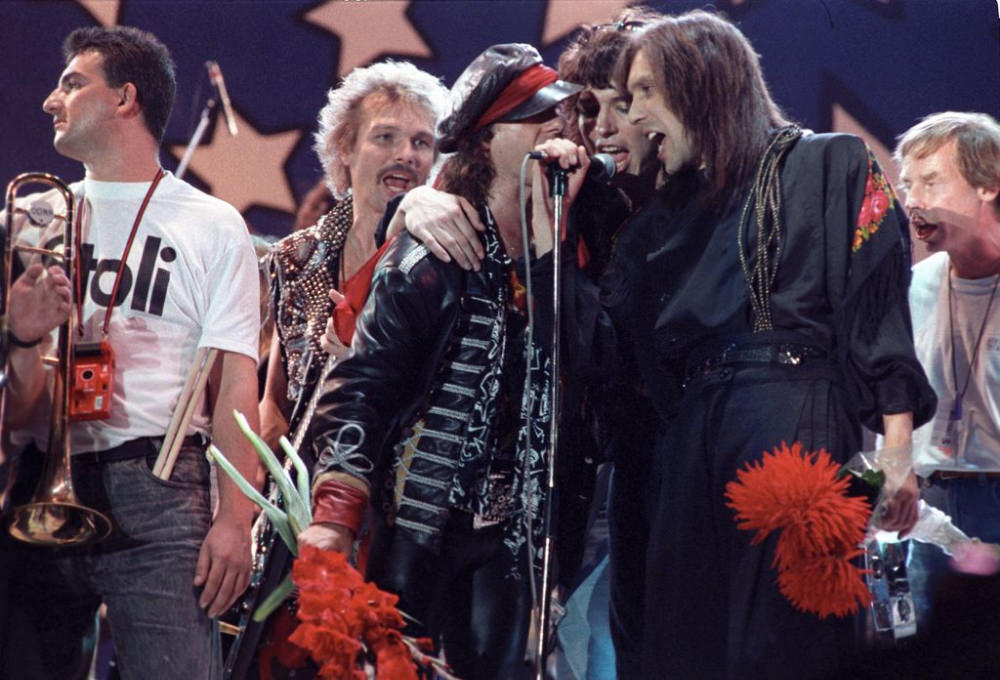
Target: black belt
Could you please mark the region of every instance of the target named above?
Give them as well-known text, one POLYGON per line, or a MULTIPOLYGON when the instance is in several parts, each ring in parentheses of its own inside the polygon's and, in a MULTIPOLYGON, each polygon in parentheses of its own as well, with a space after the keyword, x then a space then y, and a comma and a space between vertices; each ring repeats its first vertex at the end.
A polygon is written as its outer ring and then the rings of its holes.
POLYGON ((1000 479, 1000 472, 996 471, 947 470, 936 470, 926 478, 929 483, 942 482, 955 479, 977 479, 981 478, 988 479, 1000 479))
POLYGON ((817 359, 829 360, 829 353, 817 346, 795 343, 755 344, 739 344, 733 343, 720 353, 691 362, 686 368, 684 381, 685 385, 697 378, 711 373, 724 366, 742 363, 753 363, 776 364, 794 366, 803 364, 807 360, 817 359))
MULTIPOLYGON (((141 437, 126 442, 116 447, 107 450, 81 453, 72 455, 72 461, 85 464, 106 463, 132 459, 158 453, 163 438, 141 437)), ((204 446, 205 440, 202 435, 198 434, 185 437, 182 443, 182 447, 204 446)))

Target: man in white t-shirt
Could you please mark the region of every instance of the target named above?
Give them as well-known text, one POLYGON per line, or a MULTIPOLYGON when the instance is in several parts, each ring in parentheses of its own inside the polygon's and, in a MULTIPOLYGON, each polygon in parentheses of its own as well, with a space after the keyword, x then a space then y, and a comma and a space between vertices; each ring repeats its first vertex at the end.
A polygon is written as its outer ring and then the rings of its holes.
MULTIPOLYGON (((1000 125, 986 114, 948 112, 930 115, 901 136, 895 155, 902 168, 901 181, 906 193, 906 208, 917 238, 926 244, 931 256, 915 265, 909 296, 917 355, 939 399, 935 419, 913 432, 913 468, 922 481, 921 498, 951 515, 953 522, 969 536, 1000 544, 1000 367, 1000 125)), ((927 603, 935 582, 946 568, 943 553, 932 545, 911 543, 910 575, 921 620, 927 613, 927 603)))
MULTIPOLYGON (((259 306, 256 260, 245 224, 235 209, 163 171, 157 155, 176 92, 173 62, 166 48, 151 34, 124 26, 74 30, 63 44, 67 66, 42 108, 53 118, 55 150, 84 164, 85 180, 72 185, 82 217, 79 229, 79 275, 71 282, 59 268, 26 256, 20 262, 26 269, 12 286, 9 315, 10 377, 6 395, 6 427, 39 437, 48 423, 47 371, 40 360, 52 330, 73 314, 78 326, 77 351, 87 343, 107 342, 116 361, 109 416, 70 424, 74 481, 80 501, 105 513, 113 523, 110 537, 94 545, 64 550, 24 547, 11 591, 17 599, 17 633, 9 632, 6 677, 85 678, 97 606, 106 604, 123 677, 144 678, 217 678, 221 667, 216 616, 227 609, 249 582, 252 504, 226 476, 220 475, 218 508, 211 508, 209 469, 203 450, 209 436, 251 480, 256 475, 256 457, 230 414, 242 411, 256 429, 256 371, 259 306), (170 478, 161 480, 151 472, 190 370, 200 348, 219 350, 204 393, 194 395, 196 407, 170 478)), ((19 223, 25 239, 51 246, 61 242, 61 227, 50 231, 23 218, 19 223)), ((27 197, 28 204, 51 197, 27 197)))

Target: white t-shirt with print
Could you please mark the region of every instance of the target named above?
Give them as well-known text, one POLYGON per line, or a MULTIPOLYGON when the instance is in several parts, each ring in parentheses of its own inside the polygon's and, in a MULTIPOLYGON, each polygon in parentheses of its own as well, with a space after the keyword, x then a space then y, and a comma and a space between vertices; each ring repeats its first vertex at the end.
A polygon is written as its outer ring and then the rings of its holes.
MULTIPOLYGON (((106 450, 138 437, 164 435, 199 347, 210 347, 246 355, 257 361, 259 324, 259 289, 257 263, 251 241, 242 217, 233 207, 166 173, 145 211, 129 253, 111 318, 108 337, 116 357, 115 382, 110 419, 71 424, 73 452, 106 450)), ((86 208, 81 244, 81 276, 83 283, 82 343, 99 341, 118 266, 137 213, 151 182, 104 182, 87 179, 71 186, 75 194, 85 196, 86 208)), ((210 434, 209 417, 203 397, 186 433, 210 434)), ((42 239, 48 247, 61 240, 61 227, 42 239)))

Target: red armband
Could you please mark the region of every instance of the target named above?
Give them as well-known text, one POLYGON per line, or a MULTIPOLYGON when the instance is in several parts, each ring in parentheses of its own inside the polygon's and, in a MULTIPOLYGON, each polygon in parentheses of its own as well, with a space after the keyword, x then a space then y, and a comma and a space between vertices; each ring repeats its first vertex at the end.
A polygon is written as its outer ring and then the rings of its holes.
POLYGON ((368 498, 364 492, 348 484, 331 479, 322 482, 313 491, 313 523, 333 523, 341 525, 354 532, 356 537, 359 533, 365 508, 368 498))

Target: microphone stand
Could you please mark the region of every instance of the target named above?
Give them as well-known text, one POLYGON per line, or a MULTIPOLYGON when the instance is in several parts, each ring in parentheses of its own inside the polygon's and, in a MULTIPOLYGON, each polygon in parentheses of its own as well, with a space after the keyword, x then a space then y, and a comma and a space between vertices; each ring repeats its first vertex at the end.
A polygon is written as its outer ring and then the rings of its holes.
POLYGON ((211 115, 217 104, 214 97, 210 96, 202 110, 199 122, 187 146, 183 156, 174 174, 176 178, 181 179, 185 173, 191 158, 201 141, 210 122, 211 115))
POLYGON ((547 471, 545 491, 544 530, 542 565, 541 603, 537 614, 535 672, 535 680, 545 680, 545 664, 551 603, 551 580, 550 576, 554 538, 553 523, 553 506, 555 486, 555 470, 558 446, 558 434, 561 410, 559 369, 560 351, 560 331, 561 235, 563 203, 567 182, 567 172, 554 162, 547 170, 554 210, 553 245, 553 303, 552 342, 551 363, 552 367, 551 394, 550 402, 552 411, 549 430, 549 442, 546 464, 547 471))
MULTIPOLYGON (((7 273, 6 269, 7 235, 6 230, 0 227, 0 265, 0 316, 5 324, 0 329, 0 426, 4 417, 3 408, 3 390, 9 380, 6 374, 8 352, 6 327, 7 303, 8 292, 7 287, 7 273)), ((14 205, 7 205, 6 210, 14 210, 14 205)))

